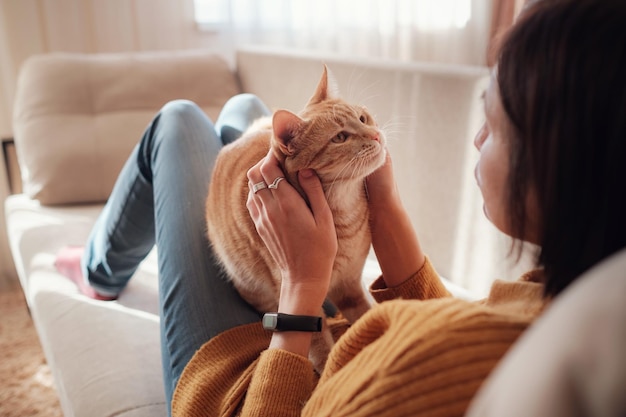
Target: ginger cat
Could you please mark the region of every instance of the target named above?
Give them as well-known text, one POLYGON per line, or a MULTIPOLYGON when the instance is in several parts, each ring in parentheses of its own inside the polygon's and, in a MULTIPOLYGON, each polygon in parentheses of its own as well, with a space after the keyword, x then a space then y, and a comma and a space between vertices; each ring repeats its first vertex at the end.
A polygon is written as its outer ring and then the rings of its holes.
MULTIPOLYGON (((365 108, 350 104, 335 96, 329 89, 328 71, 325 65, 323 74, 314 94, 302 112, 297 115, 286 110, 277 110, 271 118, 264 118, 256 122, 237 140, 223 148, 218 156, 211 180, 206 208, 208 236, 218 260, 242 297, 260 312, 277 312, 281 277, 270 254, 257 232, 246 207, 248 188, 247 171, 268 153, 270 146, 281 162, 287 181, 304 195, 297 181, 297 171, 307 168, 313 168, 320 179, 334 219, 338 241, 338 250, 333 269, 328 297, 352 323, 370 308, 361 285, 361 274, 371 243, 368 221, 369 214, 364 183, 365 177, 381 166, 386 159, 385 137, 365 108)), ((321 372, 332 343, 329 330, 325 326, 322 335, 314 338, 311 355, 315 369, 321 372)))

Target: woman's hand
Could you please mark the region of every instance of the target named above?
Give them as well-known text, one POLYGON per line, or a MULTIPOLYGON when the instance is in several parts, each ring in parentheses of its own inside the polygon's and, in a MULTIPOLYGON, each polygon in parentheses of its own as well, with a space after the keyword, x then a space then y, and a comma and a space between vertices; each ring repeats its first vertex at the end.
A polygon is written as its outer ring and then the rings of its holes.
POLYGON ((410 219, 402 203, 394 176, 392 161, 388 151, 385 164, 369 176, 366 180, 370 213, 370 228, 372 236, 372 244, 381 268, 386 287, 394 287, 400 285, 418 271, 424 265, 425 257, 421 249, 410 219))
MULTIPOLYGON (((273 184, 276 178, 285 176, 277 160, 271 151, 266 157, 248 171, 249 187, 247 206, 259 234, 281 271, 282 279, 278 312, 291 314, 319 316, 322 309, 322 305, 328 291, 332 269, 337 251, 337 239, 332 214, 326 200, 319 178, 311 170, 301 171, 299 175, 299 182, 310 203, 310 209, 296 190, 285 180, 280 181, 276 189, 263 188, 254 193, 253 186, 262 181, 268 184, 273 184)), ((276 332, 271 336, 270 349, 282 349, 307 357, 313 336, 311 332, 276 332)))
POLYGON ((279 182, 276 189, 264 188, 255 193, 252 189, 253 185, 263 181, 267 184, 271 184, 279 177, 285 177, 276 157, 270 152, 267 156, 248 171, 248 175, 250 190, 248 195, 247 206, 258 232, 278 266, 282 275, 282 283, 280 305, 280 312, 318 315, 328 290, 333 265, 337 250, 337 239, 332 214, 329 208, 318 177, 310 170, 300 171, 299 176, 300 184, 310 202, 310 208, 296 190, 285 180, 279 182))

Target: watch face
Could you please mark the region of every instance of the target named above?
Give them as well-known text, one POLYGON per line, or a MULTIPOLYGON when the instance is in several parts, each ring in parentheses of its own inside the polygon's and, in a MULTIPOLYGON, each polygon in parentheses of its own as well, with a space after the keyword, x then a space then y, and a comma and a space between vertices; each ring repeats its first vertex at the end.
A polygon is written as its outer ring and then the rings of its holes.
POLYGON ((272 330, 276 329, 278 320, 278 318, 276 314, 266 314, 263 316, 262 323, 264 328, 272 330))

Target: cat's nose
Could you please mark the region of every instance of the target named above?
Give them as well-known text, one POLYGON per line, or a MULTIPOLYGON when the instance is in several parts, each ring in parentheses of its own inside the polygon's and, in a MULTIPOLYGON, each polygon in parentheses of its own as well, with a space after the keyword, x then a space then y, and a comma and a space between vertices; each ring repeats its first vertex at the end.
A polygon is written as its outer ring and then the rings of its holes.
POLYGON ((376 141, 379 142, 380 142, 380 134, 378 133, 376 133, 371 136, 371 139, 376 141))

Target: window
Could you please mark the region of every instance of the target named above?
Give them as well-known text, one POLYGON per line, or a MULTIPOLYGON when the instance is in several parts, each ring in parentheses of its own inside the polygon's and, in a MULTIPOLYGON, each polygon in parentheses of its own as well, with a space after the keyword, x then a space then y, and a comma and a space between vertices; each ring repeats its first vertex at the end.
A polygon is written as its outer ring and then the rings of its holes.
POLYGON ((196 23, 205 26, 222 26, 231 22, 262 24, 266 28, 279 27, 307 27, 312 21, 333 23, 338 22, 352 27, 385 29, 397 24, 405 26, 414 24, 426 30, 442 30, 465 27, 471 18, 471 0, 317 0, 313 2, 308 0, 194 0, 196 23))
POLYGON ((326 51, 346 54, 385 57, 404 60, 419 60, 476 64, 483 64, 488 37, 491 8, 491 2, 486 0, 256 0, 194 0, 196 21, 201 29, 224 32, 233 37, 236 44, 246 43, 285 46, 326 51))

